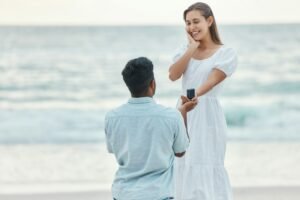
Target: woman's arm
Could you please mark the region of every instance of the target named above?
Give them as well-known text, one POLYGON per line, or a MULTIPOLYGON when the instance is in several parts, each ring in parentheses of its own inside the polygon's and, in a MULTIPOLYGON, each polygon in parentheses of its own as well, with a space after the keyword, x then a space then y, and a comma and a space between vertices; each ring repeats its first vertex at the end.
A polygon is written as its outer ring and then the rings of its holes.
POLYGON ((205 83, 196 89, 196 94, 197 96, 201 96, 208 92, 209 91, 215 86, 221 82, 226 78, 226 74, 222 71, 218 69, 213 69, 211 73, 208 77, 208 78, 205 83))
POLYGON ((180 59, 170 66, 169 71, 169 79, 173 81, 175 81, 179 79, 185 71, 192 56, 200 44, 201 43, 196 41, 190 36, 191 35, 187 33, 187 35, 189 42, 188 48, 185 53, 184 53, 180 59))
POLYGON ((192 56, 194 52, 195 51, 191 48, 188 48, 186 52, 182 56, 180 59, 170 66, 169 71, 169 79, 173 81, 175 81, 179 79, 185 71, 192 56))

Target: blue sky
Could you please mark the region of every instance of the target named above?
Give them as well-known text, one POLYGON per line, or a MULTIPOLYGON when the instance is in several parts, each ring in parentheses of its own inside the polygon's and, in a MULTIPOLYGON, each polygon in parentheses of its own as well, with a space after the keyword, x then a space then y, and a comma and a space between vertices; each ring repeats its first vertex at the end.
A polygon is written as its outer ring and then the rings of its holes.
MULTIPOLYGON (((5 25, 59 25, 173 25, 182 24, 182 14, 183 10, 196 1, 186 0, 94 0, 0 0, 0 24, 5 25)), ((235 24, 264 23, 300 23, 300 12, 297 11, 300 6, 300 0, 210 0, 204 1, 212 7, 218 23, 223 24, 235 24)))

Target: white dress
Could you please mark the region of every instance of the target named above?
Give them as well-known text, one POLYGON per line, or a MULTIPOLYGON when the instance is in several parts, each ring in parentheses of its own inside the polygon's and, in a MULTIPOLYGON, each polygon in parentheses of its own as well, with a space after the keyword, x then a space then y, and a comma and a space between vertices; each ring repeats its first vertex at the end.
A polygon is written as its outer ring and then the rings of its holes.
MULTIPOLYGON (((198 98, 198 105, 191 111, 187 114, 187 121, 188 131, 190 138, 190 145, 184 157, 176 159, 176 196, 175 200, 232 200, 232 194, 228 176, 224 166, 224 161, 226 146, 226 131, 227 127, 224 114, 217 98, 222 88, 224 80, 204 95, 198 98)), ((183 75, 182 84, 182 94, 186 95, 186 90, 192 88, 196 88, 202 85, 207 79, 213 69, 217 68, 225 73, 229 77, 235 71, 237 64, 237 57, 234 50, 223 45, 209 58, 201 60, 191 59, 187 69, 183 75)), ((174 62, 180 58, 186 51, 186 47, 182 47, 174 57, 174 62)))

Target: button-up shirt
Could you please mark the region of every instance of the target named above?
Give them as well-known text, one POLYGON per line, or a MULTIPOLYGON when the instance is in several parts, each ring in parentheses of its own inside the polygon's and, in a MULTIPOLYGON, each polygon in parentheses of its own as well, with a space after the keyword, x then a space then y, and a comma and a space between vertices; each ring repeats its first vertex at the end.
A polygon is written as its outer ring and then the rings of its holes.
POLYGON ((163 199, 167 197, 174 196, 174 182, 173 173, 174 153, 184 153, 189 143, 183 119, 179 111, 173 108, 168 108, 158 104, 150 97, 144 97, 140 98, 132 98, 125 104, 109 112, 105 118, 105 129, 107 148, 109 152, 114 154, 118 163, 119 167, 114 180, 112 188, 113 197, 119 200, 156 200, 163 199))

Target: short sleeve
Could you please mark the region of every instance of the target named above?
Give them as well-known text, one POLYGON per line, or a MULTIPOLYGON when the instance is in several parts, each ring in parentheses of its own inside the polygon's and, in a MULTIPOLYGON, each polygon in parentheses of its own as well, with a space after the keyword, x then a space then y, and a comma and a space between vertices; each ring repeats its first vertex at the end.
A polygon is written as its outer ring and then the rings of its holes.
POLYGON ((177 111, 178 114, 176 122, 175 127, 177 127, 175 133, 174 139, 173 148, 174 153, 180 153, 185 152, 187 148, 189 145, 189 140, 187 136, 187 131, 185 127, 183 118, 180 113, 181 112, 177 111))
POLYGON ((237 56, 235 51, 231 48, 225 48, 220 54, 215 64, 215 68, 220 70, 224 72, 228 77, 232 75, 235 71, 237 67, 237 56))
POLYGON ((178 48, 177 48, 175 52, 172 60, 173 62, 174 63, 179 60, 182 55, 184 54, 187 49, 187 45, 183 45, 181 46, 178 48))
POLYGON ((111 153, 113 153, 112 146, 110 142, 110 135, 109 135, 110 133, 109 128, 110 130, 109 125, 109 120, 107 116, 105 118, 105 138, 108 152, 111 153))

